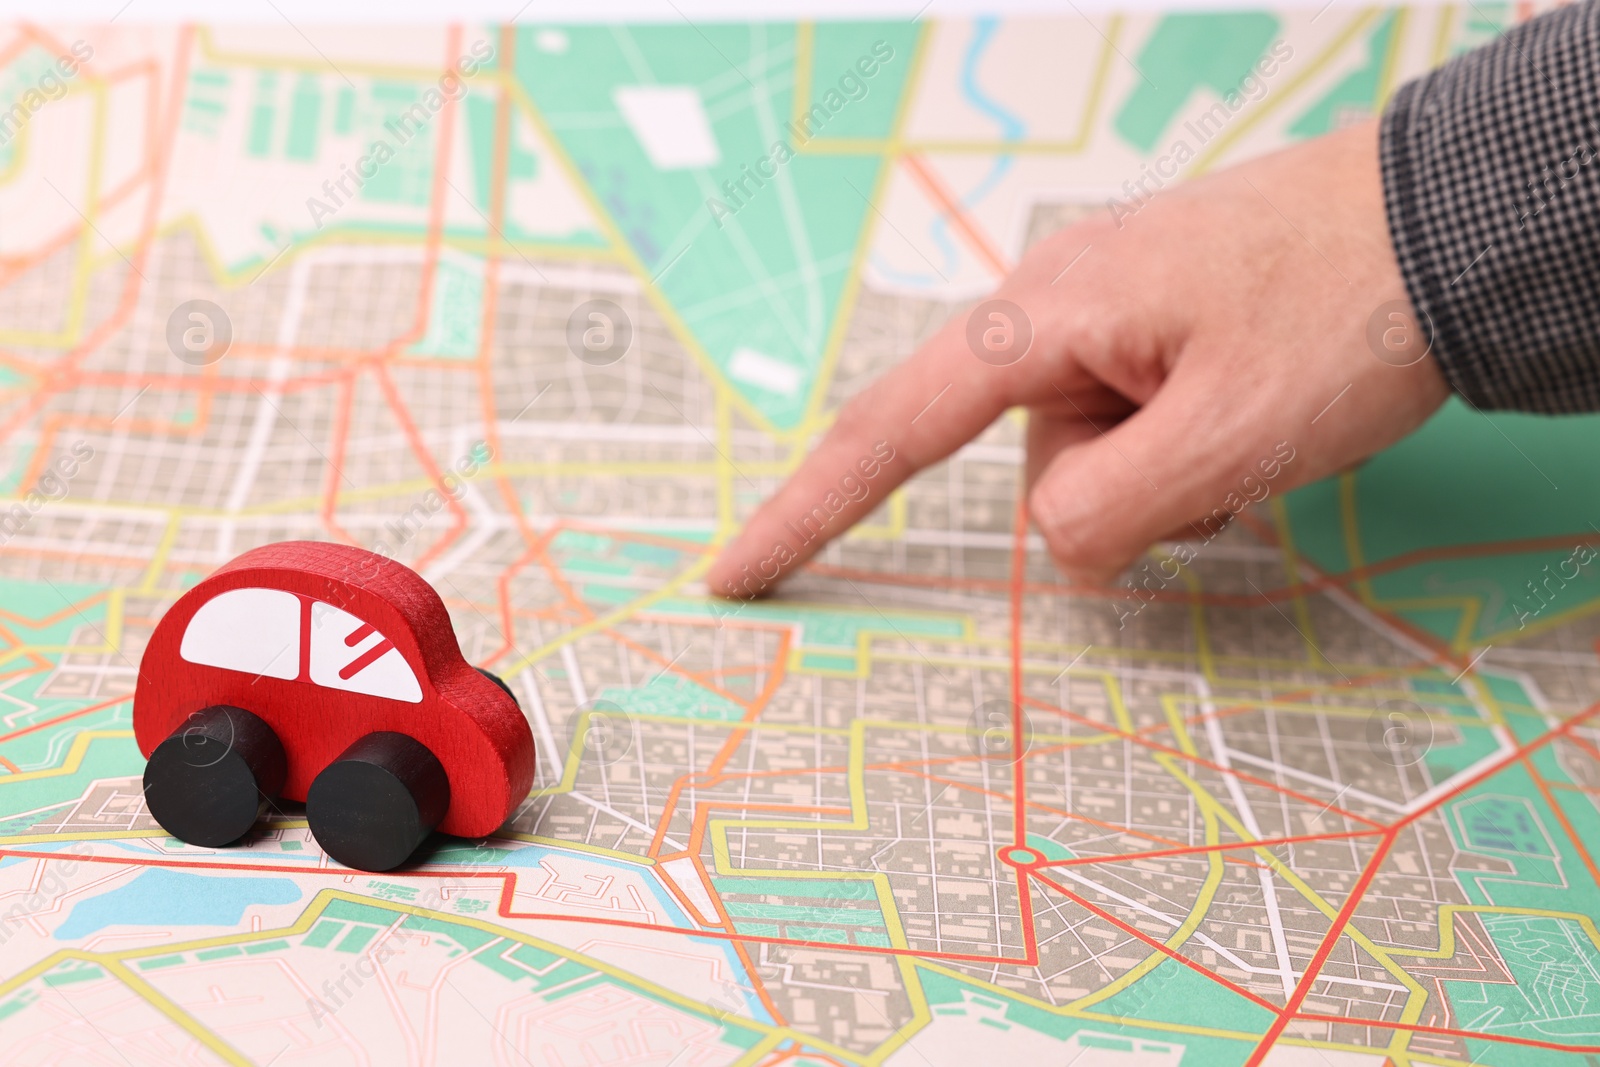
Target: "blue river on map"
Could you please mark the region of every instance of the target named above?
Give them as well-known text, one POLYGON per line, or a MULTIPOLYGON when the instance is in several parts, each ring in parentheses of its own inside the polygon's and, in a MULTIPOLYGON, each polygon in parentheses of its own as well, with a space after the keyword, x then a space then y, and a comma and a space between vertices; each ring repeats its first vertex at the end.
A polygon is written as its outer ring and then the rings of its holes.
MULTIPOLYGON (((977 110, 995 122, 1000 131, 1000 140, 1008 142, 1020 140, 1027 130, 1024 122, 985 93, 977 81, 977 68, 1001 22, 990 16, 974 19, 972 37, 963 55, 960 76, 960 87, 963 97, 977 110)), ((961 207, 969 210, 987 196, 1013 164, 1013 156, 1004 154, 995 157, 988 174, 973 188, 959 198, 961 207)), ((938 248, 946 270, 954 274, 958 266, 960 253, 949 233, 949 219, 941 212, 929 227, 930 237, 938 248)), ((932 277, 923 273, 900 271, 878 261, 875 256, 873 268, 896 283, 928 288, 935 284, 932 277)))
MULTIPOLYGON (((290 904, 302 898, 301 888, 289 878, 199 875, 154 867, 123 886, 77 903, 53 936, 58 940, 75 940, 114 926, 237 926, 249 905, 290 904)), ((538 868, 540 858, 552 855, 572 856, 571 852, 538 845, 526 845, 498 858, 493 866, 508 868, 538 868)), ((644 878, 655 903, 666 915, 666 924, 685 929, 696 927, 656 877, 644 878)), ((773 1021, 753 991, 736 982, 726 991, 744 998, 754 1019, 773 1021)), ((638 865, 584 852, 584 861, 637 874, 638 865)), ((731 945, 718 943, 730 975, 739 975, 743 966, 731 945)), ((113 842, 122 849, 141 853, 145 850, 130 842, 113 842)), ((0 866, 25 861, 25 857, 2 857, 0 866)), ((43 847, 45 851, 60 851, 61 845, 43 847)))
POLYGON ((301 890, 292 879, 196 875, 158 867, 141 873, 126 885, 78 902, 54 933, 56 940, 76 940, 112 926, 236 926, 249 906, 290 904, 302 898, 301 890))

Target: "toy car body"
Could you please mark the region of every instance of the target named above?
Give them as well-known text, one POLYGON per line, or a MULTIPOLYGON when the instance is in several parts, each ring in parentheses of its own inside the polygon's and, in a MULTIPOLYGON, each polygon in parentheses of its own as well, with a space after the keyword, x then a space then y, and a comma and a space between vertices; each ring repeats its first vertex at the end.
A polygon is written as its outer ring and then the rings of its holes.
MULTIPOLYGON (((270 751, 258 782, 264 799, 308 800, 320 776, 366 737, 398 735, 420 744, 441 766, 449 787, 438 830, 474 838, 493 833, 527 794, 535 771, 532 732, 508 688, 464 661, 442 600, 421 576, 389 558, 348 546, 316 542, 283 542, 250 550, 209 575, 180 599, 159 622, 143 655, 134 701, 134 732, 141 753, 150 758, 166 740, 182 741, 186 752, 171 765, 176 780, 206 772, 207 761, 251 747, 235 732, 260 730, 234 711, 246 711, 274 733, 283 751, 282 783, 273 789, 270 751), (204 730, 193 724, 210 709, 214 710, 204 730)), ((181 823, 183 798, 172 794, 162 806, 181 823)), ((321 840, 313 797, 307 808, 313 834, 321 840)))

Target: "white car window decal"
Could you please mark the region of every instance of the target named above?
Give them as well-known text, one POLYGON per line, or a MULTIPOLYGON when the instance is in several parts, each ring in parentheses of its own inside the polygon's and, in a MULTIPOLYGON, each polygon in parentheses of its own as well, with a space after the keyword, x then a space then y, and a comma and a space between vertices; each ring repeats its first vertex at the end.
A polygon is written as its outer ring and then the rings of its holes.
POLYGON ((191 619, 180 645, 180 657, 191 663, 235 670, 261 676, 291 680, 299 676, 301 602, 296 595, 283 590, 249 587, 222 592, 201 606, 191 619))
POLYGON ((314 602, 312 608, 309 674, 313 682, 329 688, 415 703, 423 699, 420 686, 410 666, 394 644, 369 624, 341 609, 322 602, 314 602))

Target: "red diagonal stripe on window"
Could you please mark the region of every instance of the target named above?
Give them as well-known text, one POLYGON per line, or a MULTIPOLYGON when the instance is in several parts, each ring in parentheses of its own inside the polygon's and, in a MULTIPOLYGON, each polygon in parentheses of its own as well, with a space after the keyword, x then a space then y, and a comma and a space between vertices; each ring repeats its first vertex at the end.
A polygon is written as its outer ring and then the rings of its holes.
POLYGON ((339 677, 343 680, 348 680, 372 663, 388 651, 394 648, 393 642, 386 640, 382 640, 339 671, 339 677))

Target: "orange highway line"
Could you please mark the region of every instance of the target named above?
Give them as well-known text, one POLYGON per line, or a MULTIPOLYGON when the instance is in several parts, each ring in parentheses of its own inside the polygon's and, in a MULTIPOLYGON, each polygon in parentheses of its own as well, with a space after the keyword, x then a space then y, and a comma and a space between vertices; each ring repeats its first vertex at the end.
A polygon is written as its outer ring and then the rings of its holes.
POLYGON ((458 537, 468 524, 468 517, 459 500, 444 487, 441 472, 398 392, 384 363, 374 363, 373 371, 387 402, 421 467, 455 520, 444 534, 419 556, 412 566, 413 570, 422 571, 458 537))
MULTIPOLYGON (((1600 543, 1590 530, 1576 533, 1437 546, 1404 552, 1377 562, 1263 591, 1264 595, 1212 593, 1191 593, 1171 590, 1151 591, 1157 601, 1176 603, 1196 602, 1206 606, 1259 607, 1266 601, 1279 602, 1332 588, 1341 588, 1382 575, 1428 563, 1454 559, 1473 559, 1492 555, 1526 554, 1572 548, 1580 544, 1600 543)), ((920 585, 926 582, 914 576, 835 566, 812 561, 805 568, 821 575, 842 576, 876 584, 920 585)), ((1115 598, 1126 596, 1125 588, 1069 585, 1064 583, 1029 583, 1026 588, 1030 594, 1115 598)), ((1006 582, 994 579, 942 579, 951 588, 999 590, 1005 588, 1006 582)), ((1244 525, 1267 544, 1276 545, 1276 537, 1266 528, 1253 522, 1247 511, 1240 516, 1244 525)))
POLYGON ((749 735, 749 725, 756 720, 775 694, 786 675, 784 665, 788 657, 790 637, 788 630, 778 633, 778 646, 773 657, 772 669, 762 690, 747 706, 749 710, 739 725, 733 730, 725 741, 721 751, 708 763, 707 772, 719 775, 733 754, 749 735))
MULTIPOLYGON (((779 636, 779 649, 773 675, 761 694, 749 703, 738 701, 747 711, 740 724, 732 729, 704 773, 692 772, 675 780, 663 805, 659 824, 649 852, 652 857, 658 854, 684 786, 706 785, 722 773, 722 769, 749 733, 749 725, 757 718, 783 677, 781 663, 787 655, 788 636, 786 631, 779 636)), ((850 809, 842 809, 844 816, 850 816, 850 809)), ((808 810, 800 807, 790 807, 789 810, 808 810)), ((695 804, 696 814, 697 819, 699 805, 695 804)))
MULTIPOLYGON (((402 880, 426 880, 444 878, 498 880, 502 887, 496 913, 499 918, 540 922, 567 922, 621 929, 636 929, 672 935, 726 941, 783 945, 825 952, 833 951, 918 959, 943 960, 999 965, 1028 964, 1025 960, 1010 957, 910 949, 847 943, 815 942, 802 939, 731 933, 717 930, 699 930, 656 923, 556 912, 517 912, 511 906, 518 878, 515 872, 440 868, 411 871, 401 870, 386 872, 386 877, 402 880)), ((57 851, 36 851, 0 846, 0 855, 32 859, 97 863, 126 866, 221 870, 235 873, 262 872, 328 876, 342 885, 349 877, 347 869, 271 863, 231 863, 154 858, 149 856, 64 854, 57 851)))
POLYGON ((98 592, 48 615, 35 619, 20 615, 0 607, 0 619, 5 619, 29 629, 38 629, 53 625, 79 613, 81 609, 90 606, 106 598, 108 593, 98 592))
POLYGON ((620 631, 613 629, 606 629, 601 632, 660 666, 661 670, 658 674, 668 673, 694 681, 698 685, 748 711, 755 705, 754 701, 741 698, 734 694, 711 684, 694 679, 690 674, 649 647, 630 638, 620 631))
MULTIPOLYGON (((353 372, 348 367, 328 372, 296 376, 279 382, 265 377, 216 375, 209 377, 170 375, 138 375, 109 372, 81 372, 74 376, 74 384, 110 387, 145 387, 160 391, 248 392, 267 387, 286 394, 307 391, 344 380, 353 372)), ((229 355, 233 354, 234 348, 230 346, 229 355)))
POLYGON ((901 160, 925 193, 942 209, 942 213, 997 277, 1003 278, 1010 273, 1009 265, 962 206, 957 198, 918 155, 909 153, 901 156, 901 160))
POLYGON ((12 418, 0 426, 0 440, 8 439, 32 418, 56 394, 70 387, 82 361, 124 327, 137 308, 141 282, 159 220, 159 209, 178 129, 187 77, 189 53, 193 36, 193 27, 185 25, 180 31, 174 62, 168 114, 163 129, 165 149, 156 155, 141 226, 141 232, 119 300, 111 314, 63 357, 56 372, 22 404, 12 418))
MULTIPOLYGON (((22 255, 13 257, 0 257, 0 288, 4 288, 31 269, 82 238, 87 226, 80 223, 73 223, 22 255)), ((148 165, 102 196, 98 201, 100 208, 109 209, 117 206, 143 185, 147 178, 148 165)), ((40 369, 48 369, 47 364, 40 369)))
POLYGON ((1297 1014, 1323 966, 1351 920, 1356 909, 1401 830, 1438 810, 1445 804, 1491 778, 1514 763, 1524 761, 1535 751, 1570 733, 1600 711, 1600 703, 1596 703, 1557 727, 1522 745, 1506 757, 1498 760, 1396 822, 1388 829, 1312 959, 1286 1005, 1286 1011, 1266 1033, 1245 1066, 1260 1067, 1291 1017, 1297 1014))
POLYGON ((47 728, 54 725, 72 720, 132 699, 132 693, 113 698, 41 721, 0 736, 0 744, 47 728))
POLYGON ((496 578, 496 597, 502 632, 502 645, 485 661, 491 664, 515 649, 516 623, 516 613, 511 604, 510 582, 526 564, 534 559, 537 551, 536 547, 531 544, 526 546, 521 555, 496 578))
MULTIPOLYGON (((1576 734, 1572 733, 1567 735, 1564 739, 1582 749, 1587 754, 1597 761, 1600 761, 1600 749, 1576 734)), ((1566 784, 1564 783, 1554 783, 1557 784, 1566 784)))
POLYGON ((1524 756, 1520 761, 1549 806, 1589 874, 1596 887, 1600 887, 1600 870, 1591 854, 1580 838, 1558 800, 1551 791, 1549 782, 1537 768, 1530 756, 1524 756))
POLYGON ((1600 1044, 1586 1045, 1549 1041, 1497 1033, 1491 1030, 1474 1031, 1362 1017, 1344 1017, 1311 1012, 1296 1012, 1292 1018, 1296 1021, 1304 1020, 1446 1036, 1503 1043, 1592 1056, 1600 1053, 1600 1044))
POLYGON ((1036 869, 1032 869, 1032 876, 1077 904, 1176 962, 1205 977, 1280 1018, 1284 1010, 1195 961, 1092 902, 1036 869))
MULTIPOLYGON (((1287 787, 1278 785, 1249 773, 1221 765, 1196 754, 1192 755, 1145 737, 1123 731, 1117 727, 1100 724, 1088 718, 1030 697, 1026 702, 1037 707, 1062 715, 1067 718, 1125 738, 1138 745, 1189 762, 1195 763, 1222 774, 1231 776, 1243 781, 1270 789, 1284 796, 1309 804, 1320 805, 1320 800, 1287 787)), ((1380 830, 1384 828, 1384 824, 1329 803, 1322 811, 1331 812, 1380 830)))
MULTIPOLYGON (((431 299, 436 277, 445 211, 445 190, 449 187, 448 176, 454 145, 454 124, 457 96, 446 96, 441 112, 433 164, 429 217, 425 237, 422 277, 412 327, 389 345, 390 354, 396 355, 425 336, 431 307, 431 299)), ((461 24, 449 25, 445 49, 445 66, 440 70, 441 76, 460 52, 461 24)))
POLYGON ((1600 701, 1563 722, 1559 726, 1520 746, 1507 756, 1496 761, 1399 820, 1393 827, 1402 828, 1427 816, 1472 788, 1483 783, 1509 766, 1560 738, 1570 736, 1572 730, 1585 723, 1600 712, 1600 701))
MULTIPOLYGON (((1048 860, 1034 865, 1043 868, 1114 864, 1173 857, 1185 857, 1221 851, 1254 849, 1289 844, 1341 840, 1380 835, 1387 832, 1381 828, 1321 834, 1283 836, 1248 842, 1235 842, 1210 845, 1186 846, 1163 850, 1123 853, 1100 856, 1082 856, 1060 860, 1048 860)), ((1252 864, 1265 869, 1266 865, 1252 864)))
POLYGON ((1260 1067, 1276 1042, 1301 1007, 1334 949, 1343 937, 1346 928, 1398 835, 1399 827, 1393 827, 1385 833, 1316 950, 1282 1010, 1263 1036, 1244 1067, 1260 1067))
MULTIPOLYGON (((489 208, 489 228, 494 233, 486 233, 485 266, 485 294, 480 322, 480 339, 475 361, 486 441, 496 462, 504 455, 495 400, 498 394, 494 381, 492 361, 499 293, 500 242, 494 238, 503 231, 511 122, 511 104, 508 90, 502 82, 497 91, 489 208)), ((512 515, 522 538, 531 549, 516 561, 515 570, 539 558, 547 549, 554 530, 538 536, 531 527, 511 479, 503 473, 495 475, 495 482, 507 511, 512 515)), ((499 582, 503 617, 506 621, 506 648, 512 648, 513 628, 509 607, 509 584, 499 582)), ((515 51, 515 36, 510 26, 502 28, 500 36, 501 53, 508 64, 515 51)))
MULTIPOLYGON (((411 328, 390 342, 386 349, 387 356, 395 357, 426 334, 441 245, 448 175, 454 143, 453 139, 456 98, 447 96, 440 116, 433 168, 429 215, 425 241, 422 278, 411 328)), ((421 466, 443 498, 455 520, 447 531, 414 561, 414 569, 421 571, 458 538, 467 525, 467 515, 457 500, 444 489, 438 467, 399 396, 385 365, 380 362, 374 368, 379 385, 421 466)), ((460 52, 461 25, 452 23, 447 33, 446 48, 447 63, 460 52)))
MULTIPOLYGON (((1027 806, 1064 818, 1085 823, 1117 834, 1135 837, 1170 846, 1173 852, 1189 847, 1183 842, 1101 820, 1039 801, 1030 799, 1026 801, 1027 806)), ((958 789, 986 794, 996 798, 1010 800, 1010 796, 975 785, 906 769, 903 773, 909 773, 958 789)), ((1246 866, 1264 868, 1264 865, 1251 861, 1225 857, 1225 862, 1230 861, 1246 866)))
POLYGON ((321 517, 324 525, 336 540, 359 547, 365 547, 338 523, 337 514, 340 483, 346 480, 342 471, 347 445, 351 411, 358 369, 340 377, 338 384, 330 446, 331 455, 327 459, 328 470, 325 477, 321 517))
MULTIPOLYGON (((1027 542, 1028 519, 1026 495, 1020 484, 1013 516, 1013 553, 1011 563, 1010 614, 1010 685, 1012 712, 1012 751, 1017 757, 1012 760, 1013 794, 1013 846, 1025 847, 1027 835, 1026 785, 1025 738, 1025 721, 1022 661, 1023 656, 1022 589, 1027 560, 1027 542)), ((1025 909, 1026 924, 1031 930, 1031 914, 1025 909)), ((1018 885, 1025 885, 1025 877, 1018 885)))
POLYGON ((574 590, 550 555, 550 549, 557 534, 568 526, 566 519, 557 519, 548 529, 546 536, 534 545, 535 558, 553 587, 563 596, 569 607, 576 611, 583 622, 591 621, 596 617, 593 611, 574 590))

